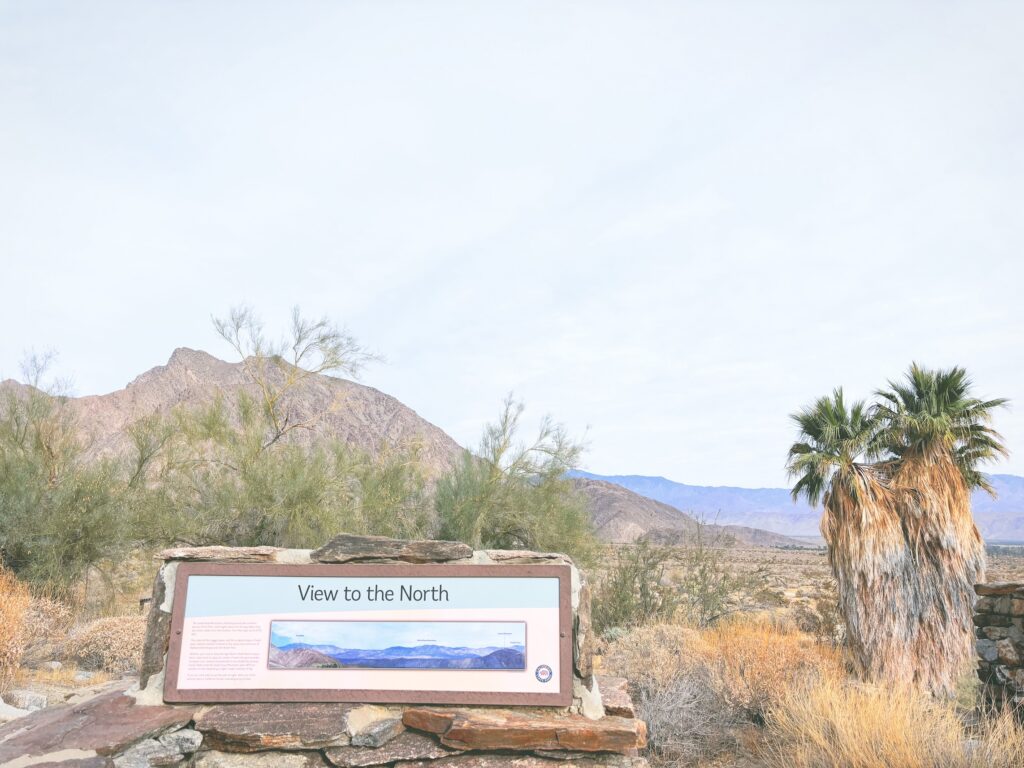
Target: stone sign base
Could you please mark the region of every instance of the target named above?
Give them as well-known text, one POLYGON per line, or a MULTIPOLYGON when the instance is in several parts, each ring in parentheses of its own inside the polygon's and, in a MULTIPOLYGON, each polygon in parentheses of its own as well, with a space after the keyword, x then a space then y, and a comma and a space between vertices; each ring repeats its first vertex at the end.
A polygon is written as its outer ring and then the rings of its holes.
POLYGON ((40 710, 0 727, 0 765, 15 768, 149 768, 156 766, 291 768, 371 768, 379 765, 400 768, 571 768, 646 768, 639 751, 646 746, 646 725, 636 717, 623 680, 592 675, 588 587, 579 572, 572 566, 573 652, 573 701, 569 707, 493 707, 303 703, 168 705, 161 700, 176 568, 179 561, 262 562, 305 564, 315 562, 456 562, 462 564, 573 563, 562 554, 509 551, 476 551, 455 542, 409 541, 342 535, 318 550, 208 547, 167 550, 155 586, 138 686, 125 690, 112 690, 80 703, 40 710))
POLYGON ((976 629, 978 661, 978 674, 983 686, 986 698, 991 702, 1016 706, 1024 705, 1024 583, 989 583, 976 585, 975 590, 979 597, 975 605, 974 622, 976 629))
POLYGON ((605 678, 597 682, 616 692, 616 714, 597 719, 545 709, 389 707, 373 705, 279 703, 275 704, 169 705, 142 705, 128 691, 114 690, 81 703, 41 710, 0 727, 0 767, 149 768, 156 766, 211 768, 259 767, 266 768, 369 768, 388 765, 397 768, 567 768, 567 762, 580 768, 643 768, 647 762, 636 754, 645 744, 645 724, 635 718, 624 692, 625 680, 605 678))

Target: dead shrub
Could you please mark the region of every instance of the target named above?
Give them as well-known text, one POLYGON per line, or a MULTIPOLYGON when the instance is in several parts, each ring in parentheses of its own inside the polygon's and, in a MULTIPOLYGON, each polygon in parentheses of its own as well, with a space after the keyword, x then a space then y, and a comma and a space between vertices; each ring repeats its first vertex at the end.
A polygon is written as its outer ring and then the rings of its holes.
POLYGON ((73 623, 73 612, 71 607, 64 602, 48 597, 32 595, 25 613, 22 631, 22 641, 24 649, 23 663, 32 666, 56 657, 73 623))
POLYGON ((23 652, 23 624, 30 600, 30 594, 28 588, 16 578, 10 570, 0 565, 0 692, 5 691, 10 684, 20 664, 23 652))
POLYGON ((623 633, 607 646, 603 659, 603 663, 608 672, 628 679, 632 685, 644 688, 662 685, 672 680, 689 667, 693 647, 699 642, 700 632, 680 624, 662 623, 640 627, 623 633))
POLYGON ((650 752, 660 766, 690 765, 708 756, 720 753, 732 745, 731 729, 740 722, 734 710, 719 696, 705 670, 696 669, 686 674, 679 674, 656 685, 639 688, 635 698, 638 716, 647 723, 650 752))
POLYGON ((605 670, 628 679, 638 715, 648 726, 649 755, 660 765, 669 766, 690 764, 720 752, 731 744, 729 732, 736 719, 734 713, 720 696, 707 668, 693 662, 698 658, 693 650, 702 643, 699 631, 677 624, 656 624, 633 629, 609 644, 603 662, 605 670))
POLYGON ((102 670, 115 673, 133 671, 138 668, 145 638, 146 616, 118 616, 98 619, 74 630, 67 641, 67 655, 84 668, 102 670))
POLYGON ((764 757, 765 764, 779 768, 879 768, 886 765, 907 768, 1008 768, 1024 765, 1024 729, 1009 711, 984 719, 974 733, 966 733, 953 703, 924 696, 918 692, 889 686, 884 688, 850 683, 833 678, 822 678, 815 682, 793 688, 767 712, 764 757))

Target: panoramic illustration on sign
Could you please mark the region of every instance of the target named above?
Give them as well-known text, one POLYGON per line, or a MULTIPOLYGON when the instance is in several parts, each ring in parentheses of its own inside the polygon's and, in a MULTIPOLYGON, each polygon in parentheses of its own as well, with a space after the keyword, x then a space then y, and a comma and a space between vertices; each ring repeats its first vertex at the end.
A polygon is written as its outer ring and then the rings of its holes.
POLYGON ((312 565, 294 566, 196 563, 179 565, 174 622, 165 691, 167 701, 257 701, 261 700, 459 702, 558 704, 571 696, 571 658, 567 568, 555 565, 521 566, 312 565))
POLYGON ((526 624, 521 622, 454 622, 304 621, 272 621, 268 665, 270 669, 337 669, 356 668, 496 670, 525 668, 526 646, 526 624))

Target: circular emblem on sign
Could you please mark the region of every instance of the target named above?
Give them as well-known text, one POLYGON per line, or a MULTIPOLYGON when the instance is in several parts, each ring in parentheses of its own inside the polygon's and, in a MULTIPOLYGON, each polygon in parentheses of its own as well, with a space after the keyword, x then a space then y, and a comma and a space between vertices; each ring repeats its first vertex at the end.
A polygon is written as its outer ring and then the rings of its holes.
POLYGON ((547 683, 552 679, 553 673, 551 667, 547 665, 541 665, 536 668, 535 673, 537 680, 543 683, 547 683))

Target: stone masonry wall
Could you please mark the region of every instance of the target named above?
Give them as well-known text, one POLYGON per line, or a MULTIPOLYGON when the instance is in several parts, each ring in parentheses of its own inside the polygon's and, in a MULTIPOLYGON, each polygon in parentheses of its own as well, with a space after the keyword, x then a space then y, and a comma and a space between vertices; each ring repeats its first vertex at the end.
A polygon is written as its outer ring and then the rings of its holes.
POLYGON ((636 718, 625 679, 598 677, 592 672, 589 587, 569 558, 561 554, 518 551, 476 551, 456 542, 407 541, 342 534, 318 550, 210 547, 174 549, 160 553, 164 562, 157 574, 138 685, 108 691, 84 702, 43 709, 0 727, 0 767, 129 768, 444 768, 646 768, 646 760, 638 754, 646 745, 646 725, 636 718), (564 563, 570 565, 573 620, 573 701, 569 707, 510 707, 395 705, 324 703, 267 703, 200 705, 167 705, 162 696, 176 569, 181 561, 305 564, 314 562, 508 564, 564 563))
POLYGON ((975 590, 979 597, 975 605, 974 623, 976 628, 976 646, 979 659, 978 674, 983 684, 986 697, 993 702, 1017 705, 1024 703, 1024 583, 1003 582, 976 585, 975 590))

